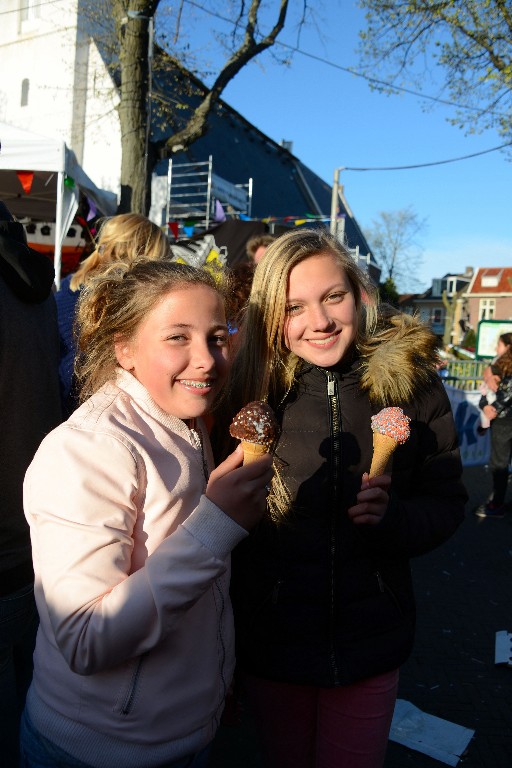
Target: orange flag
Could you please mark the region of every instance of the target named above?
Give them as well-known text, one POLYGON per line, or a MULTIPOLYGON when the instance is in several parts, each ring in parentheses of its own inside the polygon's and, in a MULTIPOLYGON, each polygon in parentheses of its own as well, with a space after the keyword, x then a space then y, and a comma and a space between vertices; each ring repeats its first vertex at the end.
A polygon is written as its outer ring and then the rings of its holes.
POLYGON ((30 171, 17 171, 16 173, 24 191, 26 195, 30 194, 31 189, 34 176, 34 172, 30 171))

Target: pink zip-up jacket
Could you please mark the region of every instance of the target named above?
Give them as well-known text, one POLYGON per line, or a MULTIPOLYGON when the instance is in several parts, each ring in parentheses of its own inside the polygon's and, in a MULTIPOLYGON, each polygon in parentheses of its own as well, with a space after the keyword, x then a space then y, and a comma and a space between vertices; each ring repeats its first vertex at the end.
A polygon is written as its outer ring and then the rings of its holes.
POLYGON ((204 496, 208 474, 213 464, 209 440, 203 424, 192 431, 184 422, 161 411, 144 388, 129 372, 120 371, 116 384, 106 384, 43 441, 25 477, 24 504, 31 530, 35 575, 35 591, 40 620, 34 663, 34 676, 27 700, 27 712, 41 734, 75 757, 96 768, 154 768, 204 748, 214 737, 234 668, 234 639, 229 594, 230 552, 248 533, 204 496))

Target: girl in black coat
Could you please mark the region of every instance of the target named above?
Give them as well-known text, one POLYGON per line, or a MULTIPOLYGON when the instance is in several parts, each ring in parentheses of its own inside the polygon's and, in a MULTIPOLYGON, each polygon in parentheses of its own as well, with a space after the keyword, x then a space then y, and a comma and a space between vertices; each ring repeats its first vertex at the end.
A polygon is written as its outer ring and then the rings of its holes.
POLYGON ((232 374, 232 386, 227 413, 217 421, 217 434, 227 434, 230 418, 247 402, 264 399, 274 408, 282 430, 275 448, 275 473, 268 499, 268 517, 234 553, 232 587, 237 635, 237 660, 255 710, 270 766, 281 768, 380 768, 383 764, 398 684, 398 668, 407 659, 413 643, 415 614, 409 559, 432 549, 450 537, 462 520, 466 495, 461 479, 461 465, 450 404, 436 370, 436 337, 412 317, 377 310, 373 292, 349 253, 323 230, 295 230, 275 240, 257 268, 232 374), (372 454, 371 417, 384 406, 400 406, 410 419, 411 437, 395 451, 388 473, 369 479, 372 454))

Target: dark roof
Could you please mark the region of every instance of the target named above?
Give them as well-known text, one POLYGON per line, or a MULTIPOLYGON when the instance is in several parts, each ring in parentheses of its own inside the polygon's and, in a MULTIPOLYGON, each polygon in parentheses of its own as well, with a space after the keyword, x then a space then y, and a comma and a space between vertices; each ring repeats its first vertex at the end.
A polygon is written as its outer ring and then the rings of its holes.
MULTIPOLYGON (((234 184, 244 184, 253 178, 252 218, 259 219, 270 217, 280 220, 321 216, 330 219, 331 203, 331 186, 306 166, 286 148, 278 144, 250 123, 221 99, 210 112, 206 134, 197 140, 186 151, 173 154, 173 163, 204 162, 212 155, 213 173, 234 184)), ((174 110, 172 123, 167 119, 162 123, 157 115, 152 122, 152 138, 162 141, 182 126, 188 118, 205 90, 205 86, 191 74, 182 69, 171 69, 158 75, 153 89, 168 101, 170 93, 179 90, 180 109, 174 110)), ((339 210, 345 217, 345 231, 347 243, 350 248, 358 247, 362 255, 370 253, 370 248, 356 220, 345 209, 339 200, 339 210)), ((157 164, 156 172, 162 174, 167 174, 167 160, 157 164)))

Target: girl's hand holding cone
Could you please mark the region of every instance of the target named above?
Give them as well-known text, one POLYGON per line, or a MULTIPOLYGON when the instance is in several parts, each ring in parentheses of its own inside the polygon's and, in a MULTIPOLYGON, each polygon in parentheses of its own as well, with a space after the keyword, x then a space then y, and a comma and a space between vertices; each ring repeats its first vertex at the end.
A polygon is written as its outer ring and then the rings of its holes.
POLYGON ((244 406, 234 418, 230 427, 230 435, 240 440, 244 454, 244 465, 256 460, 263 455, 270 452, 279 434, 279 425, 270 406, 263 401, 255 401, 244 406))
POLYGON ((356 524, 364 524, 377 525, 385 515, 389 501, 389 491, 391 483, 391 477, 385 473, 391 457, 399 444, 403 444, 410 436, 409 418, 403 412, 401 408, 395 407, 389 407, 383 409, 371 419, 374 449, 370 471, 363 474, 361 490, 357 496, 357 504, 349 508, 348 515, 356 524))

